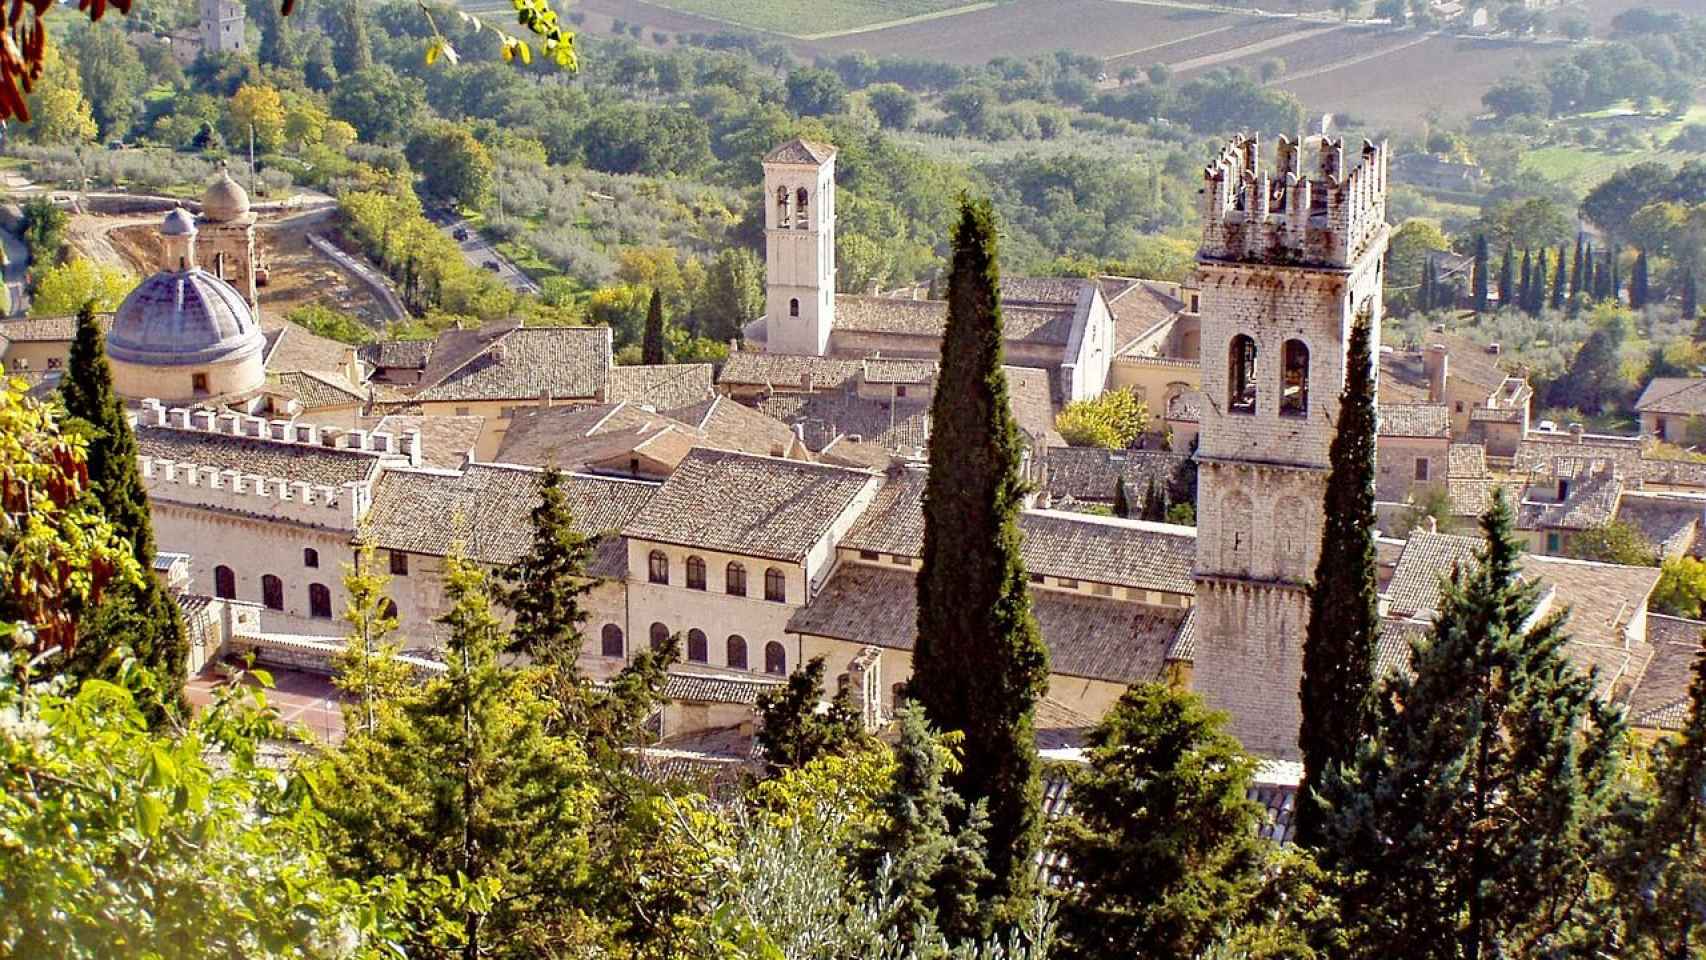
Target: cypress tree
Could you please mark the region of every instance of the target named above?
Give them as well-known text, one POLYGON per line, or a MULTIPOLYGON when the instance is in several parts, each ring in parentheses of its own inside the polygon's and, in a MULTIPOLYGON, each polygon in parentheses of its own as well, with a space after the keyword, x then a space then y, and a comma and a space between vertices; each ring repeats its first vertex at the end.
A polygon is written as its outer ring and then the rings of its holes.
POLYGON ((1474 302, 1474 308, 1477 313, 1485 313, 1489 306, 1489 286, 1490 254, 1485 234, 1478 234, 1474 257, 1472 281, 1472 294, 1474 302))
POLYGON ((1514 286, 1514 254, 1512 245, 1508 243, 1502 259, 1498 282, 1498 293, 1500 308, 1507 309, 1513 305, 1512 296, 1517 292, 1514 286))
POLYGON ((1547 257, 1549 252, 1543 246, 1538 252, 1533 285, 1529 302, 1524 306, 1530 315, 1537 316, 1542 312, 1546 303, 1546 284, 1548 269, 1547 257))
POLYGON ((1585 237, 1582 233, 1578 233, 1570 275, 1570 296, 1574 298, 1579 296, 1583 290, 1583 269, 1585 237))
POLYGON ((539 502, 531 512, 532 542, 528 551, 502 570, 494 594, 514 616, 508 652, 525 652, 544 673, 547 688, 555 700, 560 719, 574 727, 583 727, 584 715, 578 659, 585 641, 580 628, 589 615, 581 602, 594 585, 585 573, 594 558, 598 538, 583 536, 576 528, 561 471, 550 466, 541 477, 539 502))
POLYGON ((1431 256, 1425 259, 1421 282, 1418 292, 1418 309, 1422 312, 1428 312, 1433 308, 1434 266, 1431 256))
POLYGON ((1602 847, 1621 773, 1624 732, 1621 711, 1598 700, 1591 677, 1579 673, 1568 659, 1564 612, 1534 617, 1545 585, 1521 574, 1521 548, 1509 503, 1500 493, 1481 523, 1486 542, 1473 564, 1457 569, 1442 586, 1439 608, 1430 632, 1411 642, 1411 673, 1395 672, 1380 687, 1374 732, 1352 767, 1327 779, 1326 865, 1340 870, 1341 913, 1355 920, 1352 955, 1366 957, 1465 958, 1554 955, 1588 920, 1593 863, 1602 847))
POLYGON ((1551 306, 1553 310, 1563 310, 1565 306, 1567 297, 1566 265, 1567 260, 1565 247, 1561 244, 1558 250, 1554 274, 1552 279, 1551 306))
POLYGON ((75 655, 68 659, 64 669, 78 676, 107 676, 113 665, 106 656, 119 645, 125 646, 152 673, 155 688, 142 707, 155 723, 182 707, 188 648, 177 606, 151 572, 156 550, 147 498, 138 465, 138 445, 118 395, 114 392, 104 342, 91 302, 79 310, 77 330, 61 391, 67 414, 88 431, 87 462, 90 494, 113 525, 118 537, 131 545, 144 575, 140 582, 115 586, 80 624, 81 634, 75 655))
POLYGON ((1155 478, 1151 476, 1149 486, 1141 512, 1141 519, 1154 522, 1165 522, 1169 507, 1168 496, 1166 488, 1158 483, 1155 478))
POLYGON ((1297 814, 1298 843, 1312 847, 1320 841, 1324 814, 1314 793, 1329 770, 1352 762, 1370 724, 1373 669, 1379 623, 1376 572, 1374 489, 1376 416, 1369 324, 1359 322, 1352 330, 1347 357, 1346 380, 1329 454, 1331 469, 1324 498, 1325 522, 1314 583, 1310 591, 1310 615, 1304 642, 1299 743, 1305 768, 1297 814))
POLYGON ((1132 515, 1123 474, 1116 478, 1112 510, 1115 517, 1128 518, 1132 515))
POLYGON ((1614 299, 1615 291, 1612 284, 1611 261, 1609 256, 1601 256, 1597 261, 1594 268, 1594 295, 1596 301, 1605 302, 1614 299))
POLYGON ((643 335, 642 352, 642 363, 649 365, 656 365, 665 363, 664 322, 661 295, 660 291, 654 289, 650 299, 643 335))
MULTIPOLYGON (((963 201, 955 231, 941 369, 932 405, 933 437, 925 495, 922 570, 917 578, 918 624, 911 689, 935 727, 964 732, 964 758, 952 784, 969 805, 987 804, 990 878, 979 892, 986 907, 1003 907, 1015 902, 1034 885, 1034 855, 1039 844, 1041 787, 1033 726, 1034 705, 1046 689, 1049 657, 1031 610, 1017 524, 1025 487, 1019 473, 1024 451, 1011 413, 1002 361, 1002 327, 994 218, 988 201, 963 201)), ((945 928, 970 927, 951 918, 944 918, 945 928)))
MULTIPOLYGON (((1692 266, 1685 269, 1682 280, 1680 294, 1681 300, 1680 317, 1685 322, 1701 319, 1706 326, 1706 318, 1702 318, 1699 312, 1695 274, 1692 266)), ((1696 340, 1706 340, 1706 336, 1701 336, 1697 333, 1696 340)))
POLYGON ((1518 304, 1523 310, 1527 310, 1532 296, 1533 276, 1530 250, 1525 249, 1522 261, 1518 300, 1518 304))
POLYGON ((1642 309, 1646 307, 1649 299, 1649 280, 1647 256, 1644 249, 1638 251, 1632 270, 1630 284, 1630 306, 1635 309, 1642 309))
POLYGON ((1613 245, 1610 255, 1610 298, 1619 301, 1622 288, 1620 257, 1620 247, 1613 245))

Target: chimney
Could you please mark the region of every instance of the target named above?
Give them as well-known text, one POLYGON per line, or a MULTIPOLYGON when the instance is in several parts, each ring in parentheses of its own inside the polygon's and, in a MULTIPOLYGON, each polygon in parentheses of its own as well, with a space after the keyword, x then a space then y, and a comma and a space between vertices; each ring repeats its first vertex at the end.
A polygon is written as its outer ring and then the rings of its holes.
POLYGON ((1444 402, 1449 373, 1449 350, 1444 344, 1436 343, 1428 346, 1424 352, 1423 367, 1428 379, 1428 393, 1429 401, 1435 403, 1444 402))
POLYGON ((1423 526, 1427 533, 1433 534, 1438 532, 1438 525, 1436 517, 1430 515, 1425 518, 1423 526))
POLYGON ((1585 428, 1583 424, 1579 422, 1574 422, 1569 425, 1569 432, 1571 436, 1577 443, 1581 443, 1585 442, 1585 428))
POLYGON ((421 466, 423 456, 421 431, 417 429, 409 429, 402 433, 400 440, 400 451, 408 460, 411 466, 421 466))
POLYGON ((1501 354, 1501 344, 1497 342, 1493 342, 1486 346, 1486 351, 1489 355, 1498 356, 1501 354))
POLYGON ((813 392, 815 378, 812 371, 808 370, 802 373, 801 382, 803 392, 809 393, 813 392))

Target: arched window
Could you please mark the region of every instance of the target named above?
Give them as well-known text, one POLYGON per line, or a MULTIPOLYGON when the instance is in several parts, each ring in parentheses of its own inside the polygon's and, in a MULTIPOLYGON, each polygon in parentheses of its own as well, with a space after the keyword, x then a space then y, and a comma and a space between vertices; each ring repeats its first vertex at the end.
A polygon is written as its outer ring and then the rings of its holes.
POLYGON ((648 578, 651 583, 662 584, 669 584, 669 562, 667 557, 662 551, 650 551, 648 565, 648 578))
POLYGON ((382 618, 394 621, 398 619, 398 609, 394 600, 387 598, 384 603, 382 611, 382 618))
POLYGON ((797 318, 800 314, 800 306, 798 298, 791 298, 789 302, 789 316, 797 318))
POLYGON ((746 640, 739 635, 730 635, 726 642, 726 652, 727 666, 736 669, 748 669, 748 657, 746 640))
POLYGON ((1229 351, 1228 370, 1228 410, 1233 413, 1252 414, 1256 413, 1256 370, 1257 348, 1254 340, 1247 335, 1240 334, 1232 338, 1229 351))
POLYGON ((747 596, 746 572, 744 566, 737 562, 731 562, 726 566, 725 583, 725 592, 730 595, 739 596, 747 596))
POLYGON ((1281 416, 1306 417, 1308 410, 1309 374, 1309 349, 1302 340, 1292 339, 1284 342, 1280 410, 1281 416))
POLYGON ((236 582, 233 570, 226 566, 220 565, 215 568, 215 596, 222 599, 236 599, 236 582))
POLYGON ((795 225, 796 229, 804 230, 809 228, 808 207, 808 191, 802 187, 797 190, 796 198, 795 225))
POLYGON ((650 648, 655 652, 660 651, 667 645, 670 635, 668 627, 660 622, 653 622, 649 629, 650 648))
POLYGON ((686 585, 689 589, 706 590, 706 566, 704 560, 697 556, 688 556, 686 563, 686 585))
POLYGON ((601 632, 601 654, 606 657, 624 657, 624 640, 623 631, 614 623, 604 625, 601 632))
POLYGON ((695 628, 689 630, 687 640, 687 658, 690 662, 701 663, 708 663, 708 643, 706 634, 700 630, 695 628))
POLYGON ((783 645, 776 641, 771 641, 766 644, 765 651, 765 673, 775 675, 787 675, 786 654, 783 645))
POLYGON ((777 223, 780 228, 786 229, 791 227, 792 223, 789 190, 785 187, 779 187, 777 194, 777 223))
POLYGON ((312 617, 328 619, 332 618, 332 605, 330 591, 326 585, 318 583, 311 583, 308 590, 310 613, 312 617))
POLYGON ((319 568, 319 558, 317 550, 313 548, 304 548, 303 557, 304 566, 310 568, 319 568))
POLYGON ((262 577, 262 597, 264 606, 270 610, 284 610, 284 591, 281 579, 274 575, 269 574, 262 577))
POLYGON ((777 568, 771 567, 766 570, 765 577, 765 600, 776 602, 786 602, 787 596, 786 581, 783 572, 777 568))

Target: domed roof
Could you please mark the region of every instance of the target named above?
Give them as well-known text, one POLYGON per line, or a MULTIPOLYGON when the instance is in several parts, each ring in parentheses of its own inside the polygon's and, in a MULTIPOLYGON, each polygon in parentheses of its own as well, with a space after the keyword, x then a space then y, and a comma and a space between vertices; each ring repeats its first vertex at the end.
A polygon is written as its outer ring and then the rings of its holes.
POLYGON ((181 236, 192 235, 197 232, 193 217, 183 208, 179 206, 168 212, 162 223, 160 231, 163 236, 181 236))
POLYGON ((202 213, 208 220, 219 222, 235 220, 247 214, 251 208, 246 190, 231 177, 227 168, 222 167, 219 177, 208 187, 202 198, 202 213))
POLYGON ((181 271, 163 271, 150 277, 129 294, 116 311, 107 338, 108 355, 114 360, 136 364, 169 366, 217 363, 242 359, 264 348, 265 338, 249 306, 234 287, 210 273, 194 268, 181 271))

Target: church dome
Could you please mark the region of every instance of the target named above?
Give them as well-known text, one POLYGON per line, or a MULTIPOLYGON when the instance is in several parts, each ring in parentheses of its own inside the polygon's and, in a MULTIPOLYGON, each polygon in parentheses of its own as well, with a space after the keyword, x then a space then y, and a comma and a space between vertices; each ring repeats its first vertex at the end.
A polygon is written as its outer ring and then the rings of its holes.
POLYGON ((220 222, 236 220, 249 213, 250 203, 246 191, 230 175, 228 169, 222 169, 219 177, 206 190, 201 200, 203 216, 211 221, 220 222))
POLYGON ((165 216, 160 231, 163 236, 186 236, 195 234, 197 230, 192 216, 183 207, 176 207, 165 216))
POLYGON ((107 338, 108 355, 115 361, 140 365, 169 366, 222 363, 259 355, 266 340, 248 304, 233 286, 203 270, 194 268, 180 271, 164 271, 151 276, 129 294, 116 311, 107 338))

